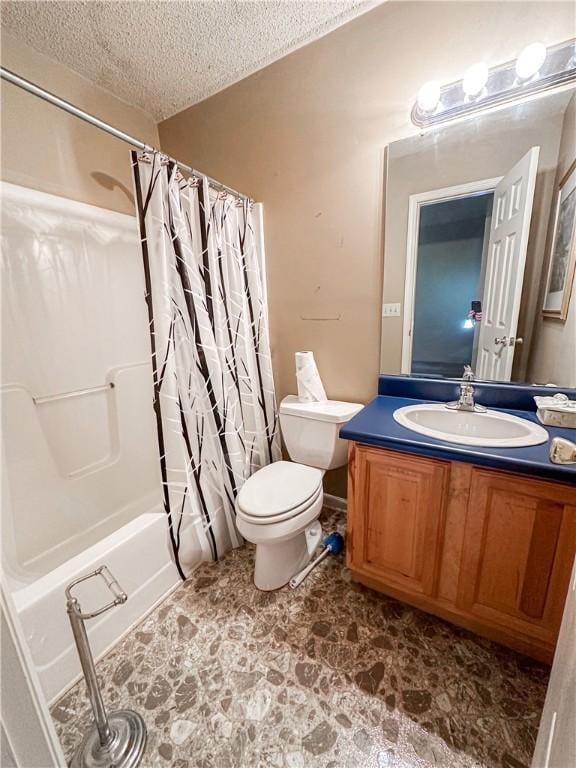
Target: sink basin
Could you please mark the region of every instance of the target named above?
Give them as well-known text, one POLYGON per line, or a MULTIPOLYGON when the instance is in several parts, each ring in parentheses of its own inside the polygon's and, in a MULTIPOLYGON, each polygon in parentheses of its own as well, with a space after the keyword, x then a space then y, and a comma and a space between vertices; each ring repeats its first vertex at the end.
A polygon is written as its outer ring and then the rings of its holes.
POLYGON ((497 447, 522 447, 540 444, 548 440, 548 432, 537 424, 504 412, 489 410, 484 413, 450 410, 443 404, 421 404, 403 407, 396 410, 393 415, 394 419, 404 427, 424 435, 449 442, 470 446, 497 447))

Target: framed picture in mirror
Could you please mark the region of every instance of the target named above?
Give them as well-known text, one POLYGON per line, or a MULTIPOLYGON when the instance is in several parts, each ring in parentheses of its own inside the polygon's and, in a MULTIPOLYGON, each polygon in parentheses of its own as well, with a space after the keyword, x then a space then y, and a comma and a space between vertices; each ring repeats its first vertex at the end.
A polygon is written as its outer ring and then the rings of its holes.
POLYGON ((544 302, 542 312, 544 316, 551 317, 561 320, 566 320, 574 278, 576 263, 576 159, 560 182, 558 192, 554 226, 544 302))

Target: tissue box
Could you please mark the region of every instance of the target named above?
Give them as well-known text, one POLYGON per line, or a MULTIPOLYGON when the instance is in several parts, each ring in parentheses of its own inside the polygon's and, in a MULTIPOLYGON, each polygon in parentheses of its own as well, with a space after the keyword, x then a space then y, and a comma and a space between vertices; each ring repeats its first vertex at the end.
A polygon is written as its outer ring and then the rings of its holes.
POLYGON ((552 397, 534 397, 537 407, 537 417, 542 424, 549 426, 576 429, 576 401, 572 401, 565 395, 560 393, 552 397))
POLYGON ((537 410, 537 416, 540 422, 545 425, 550 426, 576 429, 576 411, 572 412, 572 413, 543 408, 537 410))

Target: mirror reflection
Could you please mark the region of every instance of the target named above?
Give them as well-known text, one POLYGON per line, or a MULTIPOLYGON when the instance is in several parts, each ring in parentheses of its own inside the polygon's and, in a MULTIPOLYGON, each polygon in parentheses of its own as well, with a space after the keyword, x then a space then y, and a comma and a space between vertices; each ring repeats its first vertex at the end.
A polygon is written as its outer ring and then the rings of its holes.
POLYGON ((576 386, 576 313, 574 291, 576 196, 576 94, 572 89, 432 130, 389 145, 387 160, 385 253, 381 349, 381 372, 459 378, 465 365, 470 365, 479 379, 576 386))

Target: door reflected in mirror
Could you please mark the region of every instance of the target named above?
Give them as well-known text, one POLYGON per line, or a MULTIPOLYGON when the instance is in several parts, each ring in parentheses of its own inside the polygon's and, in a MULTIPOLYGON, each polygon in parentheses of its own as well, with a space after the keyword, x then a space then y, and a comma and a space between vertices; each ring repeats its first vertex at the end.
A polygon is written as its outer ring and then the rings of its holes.
POLYGON ((561 183, 576 158, 576 98, 573 90, 560 92, 394 143, 388 147, 383 303, 403 302, 400 317, 382 316, 381 372, 460 378, 465 365, 471 365, 477 378, 576 387, 576 323, 575 292, 569 292, 574 279, 574 222, 563 221, 564 287, 565 317, 555 317, 543 311, 559 200, 562 193, 561 183))

